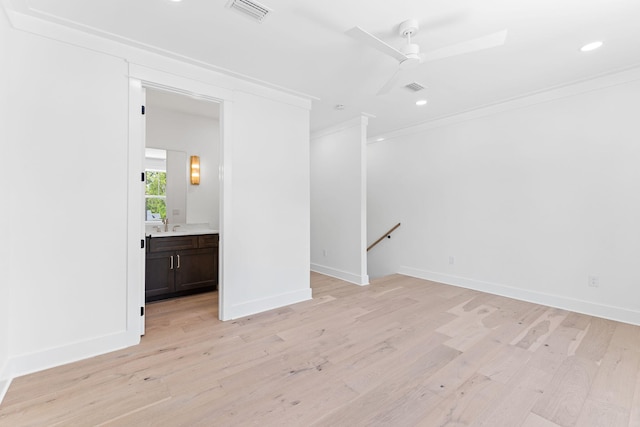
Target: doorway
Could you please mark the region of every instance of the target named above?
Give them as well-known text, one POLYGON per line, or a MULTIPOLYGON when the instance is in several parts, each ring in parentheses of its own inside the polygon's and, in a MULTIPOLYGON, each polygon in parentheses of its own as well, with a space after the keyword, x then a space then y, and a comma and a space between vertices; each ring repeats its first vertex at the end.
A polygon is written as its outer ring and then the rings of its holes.
MULTIPOLYGON (((178 297, 200 292, 213 291, 218 284, 218 246, 220 206, 220 106, 218 102, 154 88, 143 88, 145 110, 144 119, 145 161, 145 233, 147 244, 145 260, 145 302, 178 297), (176 241, 177 245, 183 245, 184 237, 191 237, 196 247, 173 252, 162 249, 155 253, 156 247, 162 248, 166 242, 176 241), (197 169, 193 168, 192 159, 197 159, 197 169), (197 173, 198 180, 192 179, 191 172, 197 173)), ((141 333, 145 332, 143 320, 141 333)))
MULTIPOLYGON (((145 151, 147 146, 165 151, 170 157, 176 153, 184 159, 198 155, 202 172, 200 185, 189 184, 188 167, 183 165, 182 172, 169 169, 164 172, 177 174, 178 178, 172 180, 183 193, 176 197, 184 202, 177 205, 168 200, 164 213, 171 225, 170 230, 180 226, 187 228, 194 224, 203 225, 222 235, 222 186, 221 179, 223 135, 223 101, 204 90, 204 94, 198 94, 179 87, 171 87, 132 78, 130 84, 130 171, 140 177, 140 168, 147 169, 145 151)), ((145 272, 146 250, 142 250, 139 257, 130 257, 129 280, 129 313, 139 310, 140 322, 129 321, 128 325, 139 331, 139 335, 144 335, 145 287, 145 272)), ((155 215, 150 216, 147 207, 145 173, 141 184, 132 185, 129 198, 132 209, 129 220, 131 233, 137 234, 136 230, 140 230, 141 246, 145 246, 149 228, 154 226, 155 215)), ((222 311, 223 276, 221 262, 217 262, 218 314, 222 311)), ((221 261, 223 252, 223 242, 220 238, 217 261, 221 261)))

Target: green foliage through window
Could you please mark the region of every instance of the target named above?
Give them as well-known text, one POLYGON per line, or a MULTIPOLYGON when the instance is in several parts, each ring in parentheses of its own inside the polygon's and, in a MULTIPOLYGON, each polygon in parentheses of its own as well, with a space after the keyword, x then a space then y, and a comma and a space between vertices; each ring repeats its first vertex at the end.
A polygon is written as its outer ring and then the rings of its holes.
POLYGON ((157 171, 147 170, 145 174, 146 176, 146 182, 145 199, 146 205, 145 209, 147 221, 159 220, 166 217, 166 171, 157 171))

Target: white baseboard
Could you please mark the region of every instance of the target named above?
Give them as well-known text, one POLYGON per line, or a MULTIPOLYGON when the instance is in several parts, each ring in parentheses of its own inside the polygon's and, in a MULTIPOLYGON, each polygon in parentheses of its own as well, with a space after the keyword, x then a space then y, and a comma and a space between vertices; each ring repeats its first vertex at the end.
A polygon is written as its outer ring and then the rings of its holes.
MULTIPOLYGON (((10 379, 0 379, 0 406, 8 390, 12 380, 10 379)), ((1 376, 3 374, 1 373, 0 373, 1 376)))
POLYGON ((640 325, 640 312, 618 307, 605 305, 587 301, 511 287, 506 285, 491 283, 440 273, 423 270, 405 266, 401 266, 398 273, 409 276, 441 283, 480 291, 511 298, 594 316, 631 324, 640 325))
POLYGON ((32 373, 59 366, 107 353, 138 344, 140 341, 140 337, 137 333, 125 332, 122 332, 100 337, 32 353, 15 356, 9 359, 6 370, 7 378, 14 378, 32 373))
POLYGON ((311 271, 319 273, 336 278, 352 283, 362 286, 369 284, 369 275, 359 275, 347 272, 329 267, 317 264, 311 263, 311 271))
POLYGON ((225 318, 221 320, 231 320, 281 307, 312 299, 312 292, 310 288, 281 294, 275 296, 266 298, 253 300, 232 306, 230 309, 225 310, 225 318))

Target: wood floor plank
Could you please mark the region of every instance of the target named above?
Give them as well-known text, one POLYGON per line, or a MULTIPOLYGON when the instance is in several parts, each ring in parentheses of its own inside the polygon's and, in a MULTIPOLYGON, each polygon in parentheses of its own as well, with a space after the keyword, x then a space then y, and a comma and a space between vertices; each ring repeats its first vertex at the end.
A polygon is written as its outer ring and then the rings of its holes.
POLYGON ((633 400, 631 406, 629 420, 629 426, 640 427, 640 375, 638 375, 635 380, 635 390, 633 400))
POLYGON ((618 324, 612 337, 607 351, 603 356, 596 376, 593 382, 590 392, 590 397, 598 401, 619 405, 623 407, 631 407, 636 385, 628 380, 629 376, 636 377, 640 366, 640 329, 626 324, 618 324))
POLYGON ((602 359, 608 347, 616 327, 617 322, 609 320, 592 317, 590 322, 586 329, 587 332, 581 344, 576 351, 576 355, 598 362, 602 359))
MULTIPOLYGON (((477 303, 472 306, 469 304, 472 300, 467 303, 454 307, 446 312, 458 315, 457 319, 446 324, 435 330, 452 338, 445 343, 451 347, 463 351, 467 350, 491 333, 491 329, 486 327, 483 322, 485 318, 495 312, 497 308, 477 303)), ((478 300, 477 296, 474 300, 478 300)))
POLYGON ((571 356, 566 359, 558 370, 544 394, 537 402, 533 409, 533 412, 562 426, 574 426, 579 417, 590 390, 592 382, 598 368, 596 362, 577 356, 571 356))
POLYGON ((416 425, 427 427, 435 426, 454 425, 468 426, 497 399, 495 397, 503 392, 505 385, 495 381, 481 374, 475 374, 465 382, 421 419, 416 425))
POLYGON ((493 359, 480 367, 477 372, 488 377, 492 380, 503 384, 507 384, 515 374, 522 370, 532 356, 531 353, 519 347, 503 345, 493 359))
POLYGON ((568 313, 567 311, 555 309, 549 309, 547 311, 519 336, 515 338, 511 344, 526 349, 534 351, 543 343, 548 336, 552 334, 555 329, 559 326, 566 317, 568 313))
POLYGON ((628 426, 629 414, 628 409, 612 403, 599 401, 592 398, 588 398, 585 403, 582 409, 579 417, 574 425, 581 427, 601 427, 624 426, 628 426))
POLYGON ((451 360, 458 356, 461 352, 441 344, 447 337, 436 335, 430 336, 406 351, 398 351, 392 357, 366 364, 369 360, 365 359, 346 361, 348 368, 342 375, 342 380, 351 388, 359 393, 365 393, 377 387, 381 387, 396 377, 414 377, 423 375, 428 372, 435 372, 451 360))
MULTIPOLYGON (((392 409, 399 400, 406 403, 406 396, 411 395, 417 399, 413 402, 426 413, 432 405, 437 404, 441 399, 425 387, 425 379, 444 366, 451 360, 459 355, 457 351, 441 345, 420 355, 418 360, 406 365, 402 364, 394 365, 395 369, 388 375, 381 373, 381 377, 376 381, 365 382, 366 386, 352 387, 361 393, 348 404, 333 410, 319 421, 318 425, 323 426, 349 425, 350 424, 363 425, 379 423, 388 418, 395 418, 392 409), (354 411, 354 407, 359 409, 354 411)), ((344 378, 348 385, 354 381, 353 376, 344 378)))
POLYGON ((140 345, 15 379, 0 407, 0 426, 252 426, 437 426, 544 427, 573 426, 640 427, 640 327, 396 274, 375 280, 367 287, 358 286, 312 272, 312 300, 227 322, 218 321, 217 292, 147 304, 147 332, 140 345))
POLYGON ((522 427, 560 427, 559 425, 543 418, 536 414, 530 413, 527 417, 522 427))
MULTIPOLYGON (((471 425, 487 427, 506 427, 519 426, 524 423, 536 403, 544 393, 564 357, 549 351, 548 347, 541 347, 533 353, 519 347, 515 347, 520 354, 530 354, 526 362, 520 361, 521 368, 509 378, 500 396, 482 413, 478 415, 471 425)), ((484 364, 480 370, 485 371, 484 364)), ((490 366, 493 359, 486 365, 490 366)))

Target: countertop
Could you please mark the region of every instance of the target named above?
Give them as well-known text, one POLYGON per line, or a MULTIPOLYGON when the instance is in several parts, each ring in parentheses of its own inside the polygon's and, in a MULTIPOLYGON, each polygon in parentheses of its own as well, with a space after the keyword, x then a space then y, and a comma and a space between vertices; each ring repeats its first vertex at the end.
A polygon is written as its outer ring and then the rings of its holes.
POLYGON ((169 224, 169 231, 164 232, 164 225, 160 224, 160 228, 162 231, 158 232, 155 225, 146 224, 145 229, 145 236, 155 238, 192 235, 213 234, 219 234, 219 230, 211 228, 206 224, 169 224), (172 231, 174 227, 176 227, 176 231, 172 231))

